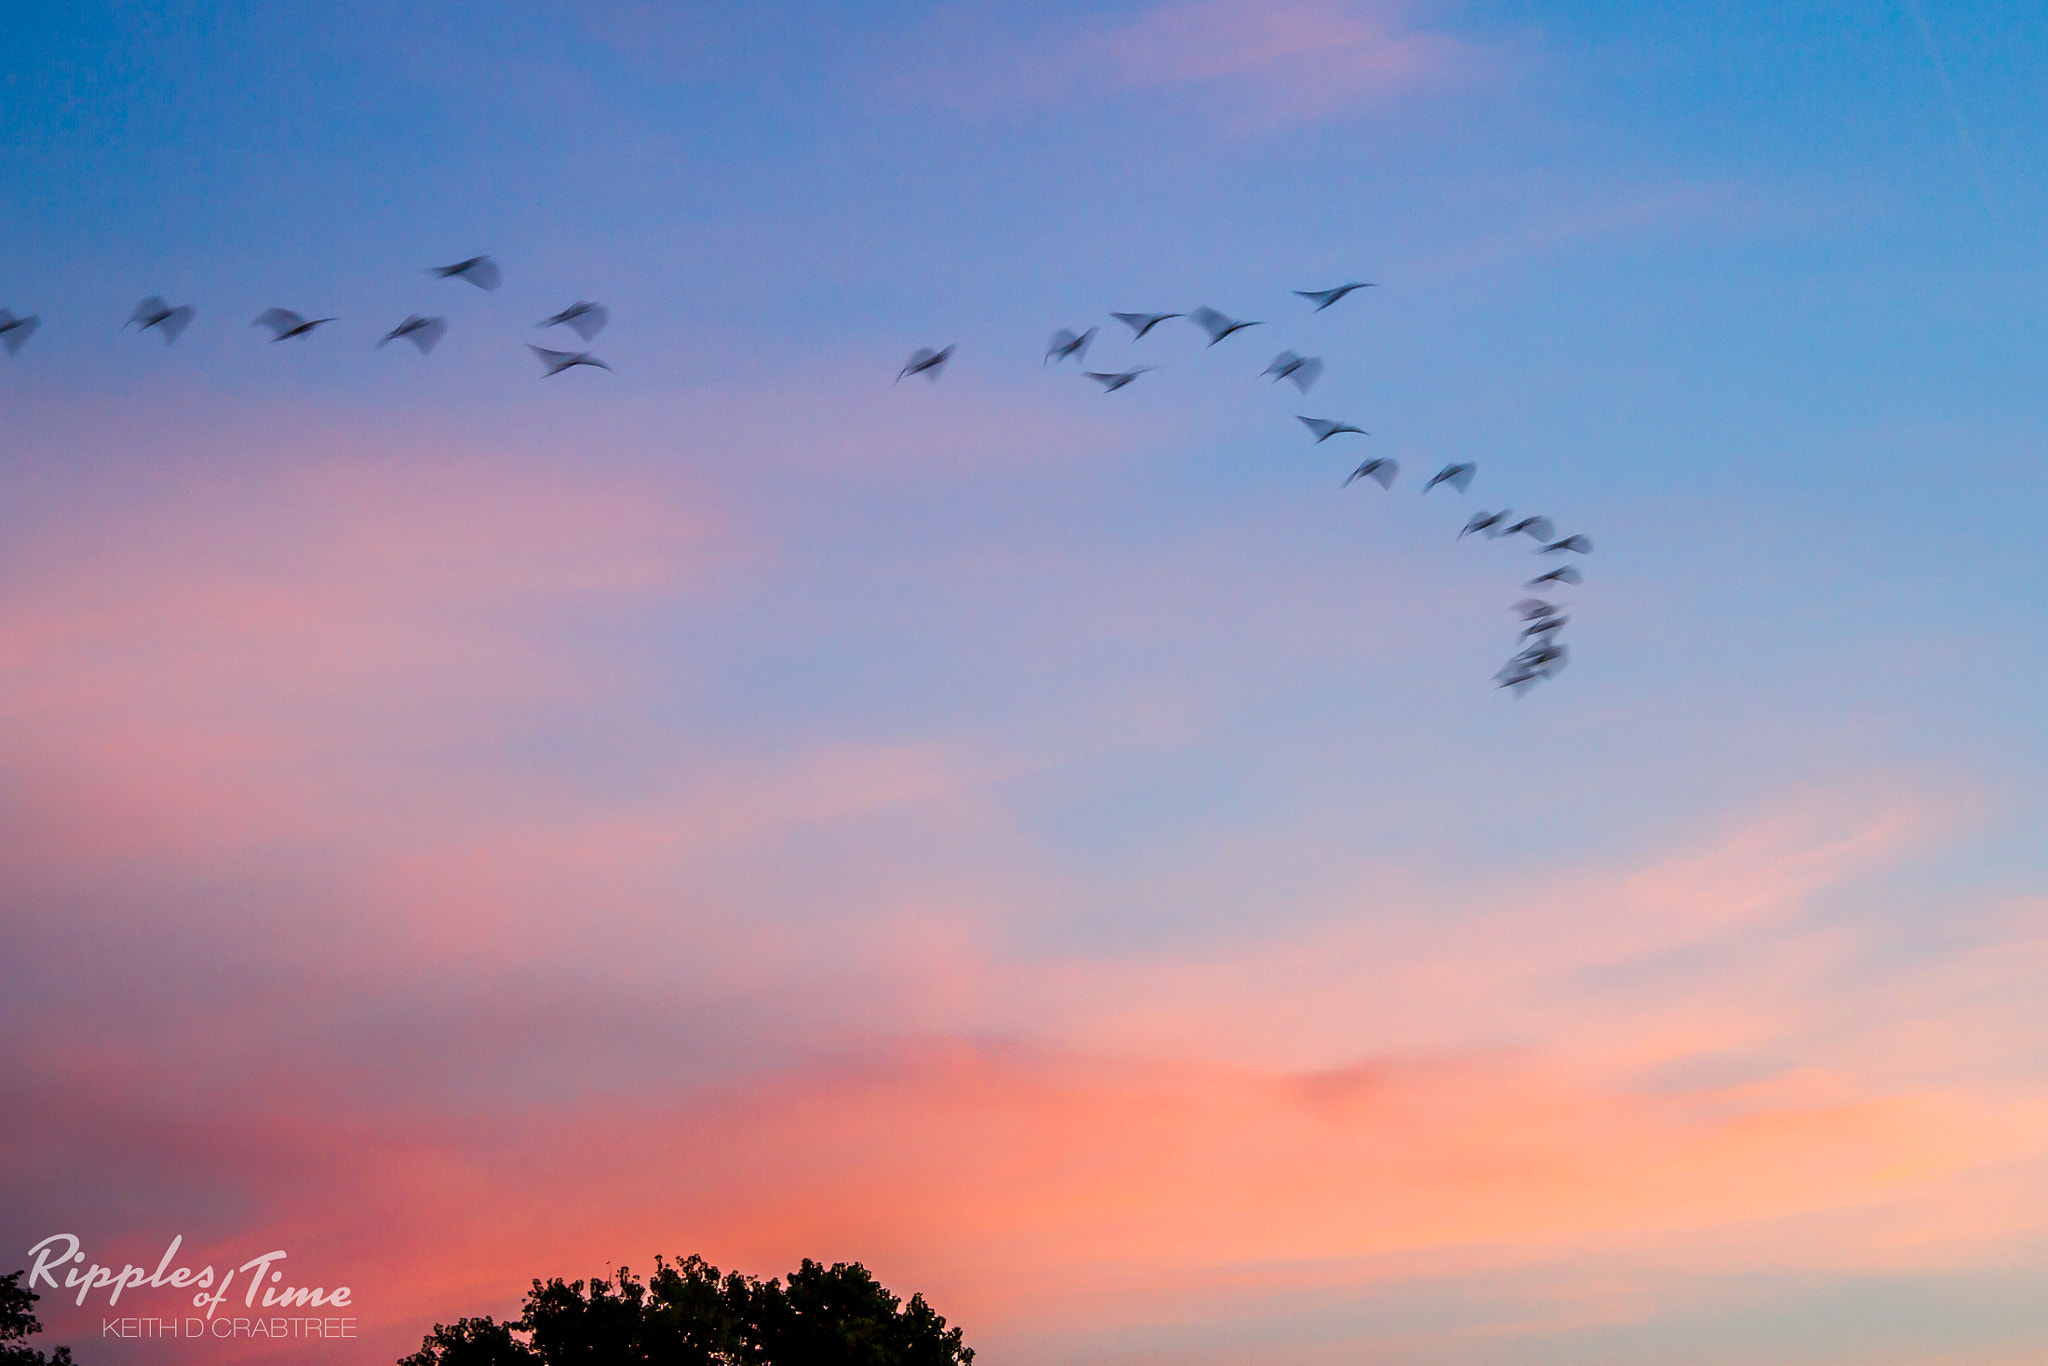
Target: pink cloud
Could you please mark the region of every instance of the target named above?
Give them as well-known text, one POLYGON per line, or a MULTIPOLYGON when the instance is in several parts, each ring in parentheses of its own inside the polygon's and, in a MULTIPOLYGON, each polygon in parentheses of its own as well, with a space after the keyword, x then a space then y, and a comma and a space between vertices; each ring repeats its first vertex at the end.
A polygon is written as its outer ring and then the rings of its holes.
POLYGON ((928 50, 922 60, 905 62, 900 53, 891 68, 911 68, 920 94, 937 90, 962 107, 983 108, 993 101, 1073 102, 1120 95, 1187 91, 1222 111, 1226 123, 1263 126, 1323 117, 1412 95, 1469 84, 1497 59, 1464 39, 1416 22, 1410 6, 1380 0, 1168 0, 1129 17, 1083 21, 1078 32, 1025 36, 1003 30, 969 8, 942 12, 921 40, 928 50))

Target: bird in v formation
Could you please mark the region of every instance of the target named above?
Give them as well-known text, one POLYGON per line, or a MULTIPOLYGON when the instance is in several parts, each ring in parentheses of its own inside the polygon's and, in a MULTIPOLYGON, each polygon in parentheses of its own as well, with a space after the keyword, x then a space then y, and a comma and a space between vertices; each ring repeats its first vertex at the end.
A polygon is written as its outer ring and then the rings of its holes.
MULTIPOLYGON (((1499 685, 1517 692, 1563 668, 1569 653, 1555 638, 1570 617, 1546 601, 1526 599, 1516 607, 1528 623, 1523 632, 1526 644, 1495 677, 1499 685)), ((1510 512, 1475 514, 1457 534, 1460 541, 1476 532, 1491 541, 1524 533, 1537 541, 1543 554, 1591 554, 1592 540, 1580 533, 1557 538, 1551 519, 1534 515, 1509 524, 1510 512)), ((1129 327, 1133 344, 1143 340, 1163 322, 1184 317, 1208 335, 1209 348, 1264 321, 1237 319, 1205 304, 1188 312, 1114 312, 1109 315, 1129 327)), ((197 317, 193 305, 169 305, 160 295, 143 298, 125 325, 140 332, 155 330, 167 346, 175 344, 197 317)), ((411 342, 422 356, 430 354, 449 331, 444 317, 411 313, 375 343, 380 348, 397 339, 411 342)), ((309 318, 293 310, 273 306, 259 314, 252 325, 270 330, 273 343, 309 337, 318 329, 339 320, 334 315, 309 318)), ((605 305, 580 299, 536 325, 542 328, 567 327, 587 345, 609 322, 605 305)), ((1283 349, 1263 372, 1274 384, 1286 379, 1305 394, 1325 371, 1323 360, 1283 349)), ((487 292, 499 288, 503 273, 493 257, 481 255, 427 269, 436 278, 461 280, 487 292)), ((1045 364, 1084 359, 1099 330, 1092 326, 1080 331, 1064 328, 1053 333, 1044 355, 1045 364)), ((548 377, 579 367, 610 370, 611 366, 588 351, 564 351, 528 344, 548 377)), ((19 315, 0 307, 0 347, 17 357, 42 324, 40 314, 19 315)), ((896 381, 919 374, 936 383, 957 347, 917 349, 898 373, 896 381)), ((1400 467, 1392 457, 1373 457, 1352 469, 1343 486, 1366 478, 1390 490, 1400 467)), ((1475 462, 1453 462, 1438 471, 1422 488, 1425 495, 1441 484, 1465 494, 1477 472, 1475 462)), ((1320 313, 1373 282, 1354 281, 1327 289, 1292 291, 1320 313)), ((1296 415, 1318 445, 1339 434, 1370 435, 1353 423, 1296 415)), ((1141 366, 1123 370, 1082 370, 1108 394, 1120 390, 1154 367, 1141 366)), ((1582 585, 1584 575, 1568 564, 1530 578, 1526 586, 1539 589, 1582 585)))

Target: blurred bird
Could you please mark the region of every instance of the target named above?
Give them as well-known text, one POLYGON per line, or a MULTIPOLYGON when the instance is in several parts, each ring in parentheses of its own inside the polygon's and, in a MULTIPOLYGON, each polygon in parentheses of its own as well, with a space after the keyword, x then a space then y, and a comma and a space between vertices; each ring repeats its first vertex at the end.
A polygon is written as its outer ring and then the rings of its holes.
POLYGON ((1085 359, 1085 352, 1097 333, 1097 328, 1091 327, 1084 332, 1077 334, 1068 329, 1057 330, 1051 335, 1045 356, 1045 362, 1075 357, 1078 362, 1085 359))
POLYGON ((608 324, 608 311, 604 305, 588 301, 579 301, 537 325, 544 328, 561 325, 566 325, 576 332, 587 344, 608 324))
POLYGON ((441 278, 461 278, 484 290, 495 290, 501 282, 500 268, 489 255, 479 255, 451 265, 431 268, 430 272, 441 278))
POLYGON ((140 330, 159 329, 167 346, 174 343, 194 318, 196 312, 190 305, 173 307, 157 296, 150 296, 140 302, 125 326, 138 326, 140 330))
POLYGON ((1569 620, 1569 616, 1560 614, 1540 618, 1527 627, 1522 634, 1524 639, 1534 636, 1539 636, 1555 632, 1563 627, 1569 620))
POLYGON ((252 321, 252 325, 270 328, 274 333, 273 342, 308 334, 324 323, 337 320, 331 317, 308 320, 290 310, 279 308, 269 308, 252 321))
POLYGON ((1319 291, 1293 291, 1299 296, 1315 302, 1317 306, 1314 311, 1322 311, 1356 290, 1375 286, 1370 282, 1353 282, 1331 289, 1319 291))
POLYGON ((589 366, 610 371, 611 367, 588 352, 562 352, 528 344, 529 348, 542 362, 546 368, 543 377, 549 377, 576 366, 589 366))
POLYGON ((1565 646, 1547 641, 1540 641, 1519 652, 1495 676, 1502 687, 1520 687, 1551 676, 1568 662, 1568 652, 1565 646))
POLYGON ((1592 550, 1592 543, 1586 536, 1576 534, 1543 546, 1540 553, 1555 553, 1563 551, 1570 551, 1582 554, 1589 554, 1592 550))
POLYGON ((1383 489, 1389 489, 1398 473, 1398 464, 1394 459, 1384 457, 1368 460, 1352 472, 1344 483, 1345 487, 1361 477, 1371 478, 1378 482, 1383 489))
POLYGON ((1459 540, 1475 532, 1485 533, 1489 539, 1504 534, 1495 529, 1511 512, 1505 509, 1496 513, 1479 512, 1473 516, 1459 533, 1459 540))
POLYGON ((1550 519, 1540 516, 1532 516, 1523 519, 1506 528, 1502 534, 1507 535, 1525 533, 1539 541, 1548 541, 1556 532, 1550 519))
POLYGON ((1583 581, 1582 573, 1567 564, 1531 579, 1524 586, 1528 588, 1540 588, 1546 584, 1580 585, 1583 581))
POLYGON ((1523 599, 1510 608, 1526 621, 1557 614, 1562 610, 1552 604, 1538 599, 1523 599))
POLYGON ((443 337, 448 327, 444 318, 410 315, 376 344, 380 348, 392 341, 402 339, 411 341, 423 355, 429 354, 443 337))
POLYGON ((1449 484, 1462 494, 1466 491, 1476 471, 1476 465, 1470 462, 1449 464, 1431 478, 1423 490, 1424 495, 1439 484, 1449 484))
POLYGON ((1189 315, 1190 319, 1210 335, 1210 346, 1214 345, 1235 332, 1253 326, 1264 325, 1258 322, 1233 319, 1212 308, 1204 306, 1195 310, 1189 315))
POLYGON ((29 315, 25 317, 17 317, 4 308, 0 308, 0 340, 10 356, 16 356, 40 325, 39 315, 29 315))
POLYGON ((1084 372, 1087 377, 1103 384, 1105 394, 1116 391, 1134 381, 1139 375, 1148 371, 1152 367, 1141 367, 1130 371, 1118 373, 1084 372))
POLYGON ((935 383, 947 362, 955 350, 956 344, 950 344, 941 350, 922 348, 915 352, 900 372, 895 382, 899 383, 902 378, 916 374, 924 374, 929 381, 935 383))
POLYGON ((1179 313, 1159 313, 1113 312, 1110 316, 1125 323, 1134 330, 1134 341, 1140 339, 1159 323, 1167 320, 1184 316, 1179 313))
POLYGON ((1330 420, 1297 415, 1297 420, 1304 424, 1316 437, 1316 444, 1320 444, 1336 434, 1349 433, 1369 435, 1365 430, 1349 424, 1330 420))
POLYGON ((1290 350, 1281 352, 1262 374, 1272 377, 1275 383, 1283 379, 1290 380, 1304 395, 1323 373, 1324 365, 1320 358, 1300 356, 1290 350))

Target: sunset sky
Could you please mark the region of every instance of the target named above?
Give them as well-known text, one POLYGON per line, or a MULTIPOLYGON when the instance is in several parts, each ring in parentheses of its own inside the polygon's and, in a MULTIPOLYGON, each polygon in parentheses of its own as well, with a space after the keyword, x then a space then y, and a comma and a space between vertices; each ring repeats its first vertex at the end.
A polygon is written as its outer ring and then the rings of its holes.
MULTIPOLYGON (((351 1285, 362 1337, 326 1344, 106 1341, 103 1298, 38 1306, 83 1366, 394 1361, 438 1320, 515 1312, 526 1281, 693 1253, 756 1275, 851 1259, 962 1325, 983 1366, 1723 1366, 2015 1366, 2048 1356, 2048 535, 2048 26, 2017 1, 1702 5, 1195 0, 1143 4, 79 3, 0 16, 0 305, 43 320, 0 381, 0 1273, 48 1234, 75 1233, 93 1262, 232 1264, 283 1247, 292 1284, 351 1285), (1496 689, 1535 543, 1456 537, 1472 510, 1506 506, 1592 537, 1562 673, 1520 697, 1496 689), (580 298, 611 306, 595 369, 539 378, 536 321, 580 298), (1207 305, 1264 324, 1214 346, 1180 320, 1135 343, 1107 313, 1207 305), (1157 367, 1114 395, 1040 358, 1053 328, 1095 326, 1091 368, 1157 367), (147 293, 199 310, 175 347, 120 326, 147 293), (372 344, 409 311, 450 319, 432 356, 372 344), (1282 346, 1328 361, 1309 396, 1259 378, 1282 346), (339 321, 282 345, 248 322, 269 305, 339 321), (495 293, 425 272, 483 251, 504 267, 495 293), (915 347, 959 344, 940 382, 891 381, 915 347), (1367 453, 1400 460, 1392 491, 1341 479, 1367 453), (1295 414, 1348 419, 1372 433, 1313 444, 1295 414), (1478 463, 1470 492, 1419 490, 1449 460, 1478 463), (1378 282, 1320 314, 1290 291, 1378 282)), ((169 1289, 137 1293, 131 1313, 188 1313, 169 1289)))

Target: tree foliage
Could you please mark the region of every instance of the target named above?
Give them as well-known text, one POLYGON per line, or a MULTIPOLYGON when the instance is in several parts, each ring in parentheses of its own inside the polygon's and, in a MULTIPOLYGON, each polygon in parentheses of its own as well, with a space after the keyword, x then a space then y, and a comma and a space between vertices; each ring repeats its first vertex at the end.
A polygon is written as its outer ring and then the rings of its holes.
POLYGON ((808 1259, 784 1281, 724 1273, 695 1255, 675 1264, 657 1257, 655 1272, 642 1282, 624 1267, 611 1279, 533 1281, 519 1319, 464 1318, 435 1328, 399 1366, 971 1366, 974 1353, 919 1294, 903 1304, 857 1262, 824 1266, 808 1259))
POLYGON ((39 1297, 35 1292, 19 1284, 24 1271, 18 1271, 0 1278, 0 1366, 71 1366, 72 1360, 69 1347, 59 1345, 48 1355, 27 1345, 25 1339, 42 1331, 42 1324, 32 1311, 39 1297))

